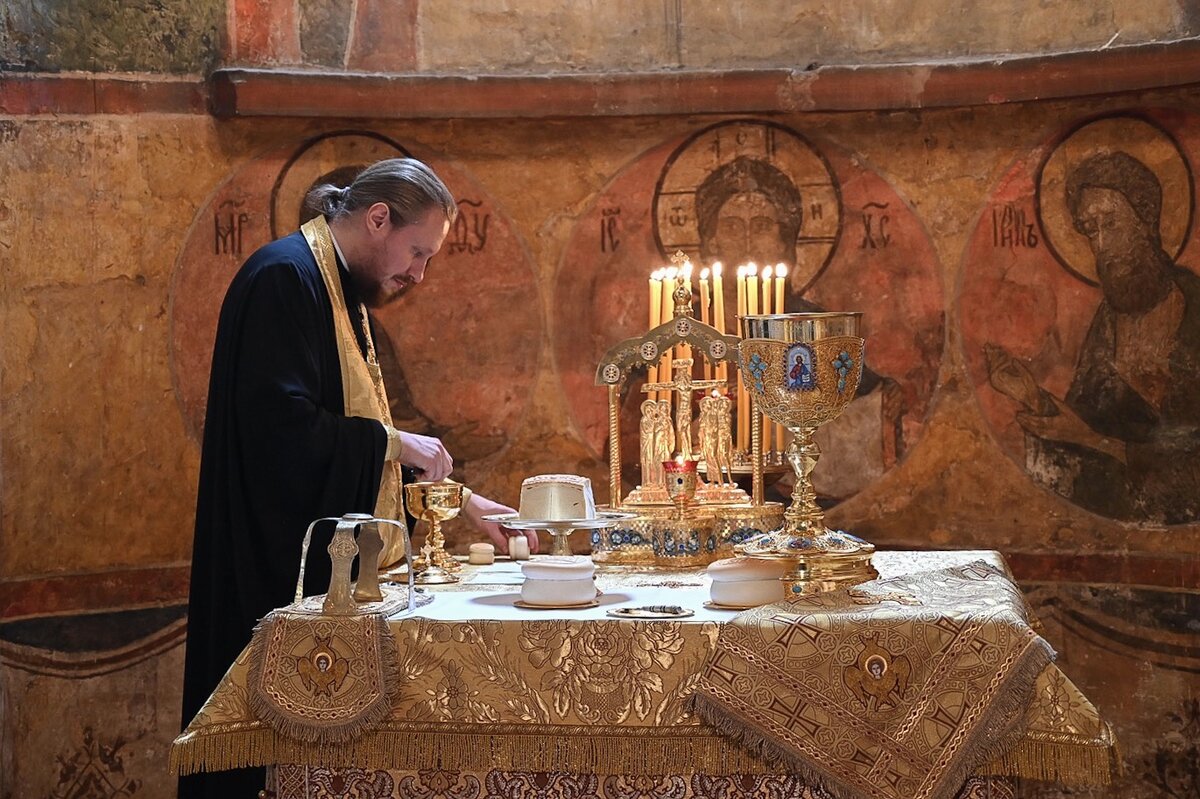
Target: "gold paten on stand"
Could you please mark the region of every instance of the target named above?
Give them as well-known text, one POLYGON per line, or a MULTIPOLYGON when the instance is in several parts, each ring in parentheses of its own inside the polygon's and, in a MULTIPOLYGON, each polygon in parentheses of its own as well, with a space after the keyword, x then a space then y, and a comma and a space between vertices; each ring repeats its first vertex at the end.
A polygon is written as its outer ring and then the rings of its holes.
POLYGON ((739 358, 749 390, 766 416, 790 429, 793 438, 786 455, 796 475, 796 483, 782 529, 749 540, 738 547, 739 554, 756 558, 786 559, 796 565, 783 579, 792 594, 805 594, 874 579, 879 575, 869 563, 875 546, 849 533, 827 529, 810 478, 821 451, 812 437, 818 427, 838 417, 854 397, 862 374, 864 341, 860 334, 861 313, 815 313, 803 314, 754 315, 743 318, 739 358))
POLYGON ((609 457, 609 493, 612 510, 636 514, 635 518, 610 531, 592 531, 593 557, 596 562, 680 567, 702 565, 733 554, 732 546, 764 530, 782 525, 782 505, 763 501, 764 468, 761 435, 762 415, 754 415, 752 452, 734 453, 731 438, 731 400, 722 396, 725 380, 695 380, 691 372, 698 359, 731 366, 735 375, 738 337, 724 334, 692 317, 690 289, 682 284, 673 293, 675 317, 640 337, 627 339, 606 353, 597 370, 596 383, 608 387, 609 457), (631 371, 656 363, 677 347, 684 351, 683 357, 672 358, 673 380, 645 385, 646 398, 641 404, 641 439, 643 482, 622 500, 620 428, 621 391, 631 371), (698 482, 684 519, 675 513, 660 464, 676 456, 693 461, 703 459, 709 482, 698 482), (713 392, 715 396, 701 398, 700 445, 695 446, 692 426, 696 392, 713 392), (753 480, 749 495, 732 480, 738 466, 748 467, 753 480), (668 400, 654 399, 653 392, 671 392, 676 396, 673 420, 668 400))

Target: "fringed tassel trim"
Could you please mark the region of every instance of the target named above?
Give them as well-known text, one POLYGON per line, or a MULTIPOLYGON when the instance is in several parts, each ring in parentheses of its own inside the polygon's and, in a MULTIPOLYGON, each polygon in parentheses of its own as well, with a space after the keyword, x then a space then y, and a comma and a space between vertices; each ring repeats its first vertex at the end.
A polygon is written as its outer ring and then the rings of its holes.
POLYGON ((671 735, 633 735, 629 736, 562 734, 478 733, 442 733, 405 730, 375 732, 346 743, 312 743, 284 738, 270 729, 262 728, 180 737, 171 748, 169 764, 173 774, 181 774, 284 763, 319 764, 329 767, 367 766, 386 769, 450 768, 483 771, 497 768, 536 771, 564 770, 578 773, 652 775, 665 773, 764 774, 773 772, 767 764, 721 736, 671 735))
POLYGON ((1109 727, 1105 725, 1105 740, 1085 743, 1077 741, 1069 742, 1029 739, 1024 739, 1003 754, 989 762, 979 770, 982 774, 1018 777, 1075 786, 1106 786, 1125 773, 1119 746, 1109 727))
MULTIPOLYGON (((642 735, 627 736, 563 734, 478 733, 440 733, 404 730, 375 732, 347 744, 311 743, 286 739, 266 727, 225 732, 181 736, 170 750, 169 766, 173 775, 284 763, 305 763, 336 767, 367 766, 392 769, 451 768, 478 770, 502 768, 532 771, 571 770, 580 773, 617 773, 645 775, 700 772, 714 775, 779 773, 778 762, 790 760, 745 728, 735 741, 717 736, 654 737, 642 735)), ((979 775, 1019 777, 1075 785, 1107 785, 1122 772, 1121 758, 1115 739, 1091 743, 1024 740, 976 771, 979 775)), ((810 774, 818 782, 829 783, 825 775, 810 774)), ((700 715, 711 715, 713 710, 699 706, 700 715)))

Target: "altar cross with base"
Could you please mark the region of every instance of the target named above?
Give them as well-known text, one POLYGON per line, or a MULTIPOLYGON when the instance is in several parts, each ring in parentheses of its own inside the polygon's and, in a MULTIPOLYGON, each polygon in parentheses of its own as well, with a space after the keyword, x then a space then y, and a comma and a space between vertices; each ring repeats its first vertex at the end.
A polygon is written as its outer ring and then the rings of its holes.
POLYGON ((693 358, 680 358, 672 360, 672 367, 676 375, 673 382, 646 383, 642 388, 642 392, 660 391, 672 391, 676 393, 676 418, 677 446, 682 457, 686 460, 694 459, 691 430, 692 418, 692 402, 694 392, 725 386, 726 380, 692 380, 693 358))

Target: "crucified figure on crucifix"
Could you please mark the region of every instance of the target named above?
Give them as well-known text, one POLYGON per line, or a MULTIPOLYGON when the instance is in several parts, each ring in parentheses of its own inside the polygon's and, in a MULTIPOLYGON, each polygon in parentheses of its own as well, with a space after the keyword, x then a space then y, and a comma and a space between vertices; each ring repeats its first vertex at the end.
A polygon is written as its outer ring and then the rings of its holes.
POLYGON ((661 391, 672 391, 676 393, 676 445, 680 455, 686 460, 695 459, 691 430, 693 397, 695 392, 704 392, 711 388, 724 387, 725 381, 719 380, 692 380, 693 358, 681 358, 672 360, 672 366, 675 372, 675 378, 672 382, 650 383, 642 387, 642 392, 661 391))

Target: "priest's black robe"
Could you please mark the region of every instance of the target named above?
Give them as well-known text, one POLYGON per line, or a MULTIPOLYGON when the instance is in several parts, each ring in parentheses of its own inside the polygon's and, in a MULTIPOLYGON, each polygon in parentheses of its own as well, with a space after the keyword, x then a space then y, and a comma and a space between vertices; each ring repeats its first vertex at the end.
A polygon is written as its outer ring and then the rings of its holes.
MULTIPOLYGON (((373 513, 387 447, 385 430, 379 421, 343 415, 343 391, 330 298, 314 257, 300 232, 263 246, 248 259, 231 283, 222 306, 214 349, 203 442, 191 577, 182 720, 186 727, 251 638, 253 627, 269 611, 292 601, 298 576, 301 545, 306 528, 314 519, 354 512, 373 513)), ((245 769, 182 777, 179 796, 252 799, 263 786, 263 769, 245 769)), ((323 593, 328 589, 331 567, 326 551, 334 526, 326 523, 314 531, 305 578, 305 594, 323 593)), ((343 290, 361 349, 366 341, 343 268, 343 290)))

